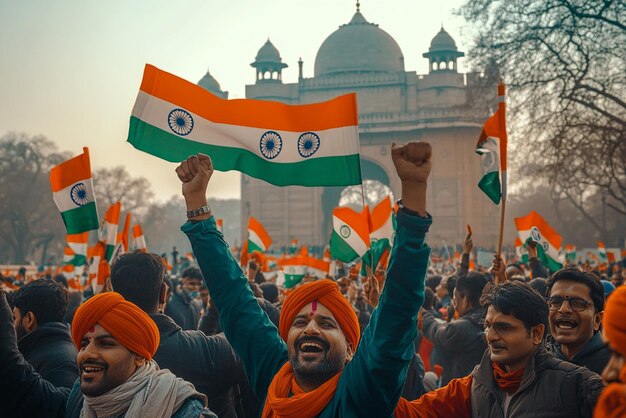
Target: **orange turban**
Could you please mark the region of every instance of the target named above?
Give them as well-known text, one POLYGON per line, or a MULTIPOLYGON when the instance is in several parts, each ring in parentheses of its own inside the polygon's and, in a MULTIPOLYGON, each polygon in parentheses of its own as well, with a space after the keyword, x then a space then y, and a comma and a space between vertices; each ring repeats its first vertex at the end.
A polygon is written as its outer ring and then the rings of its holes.
POLYGON ((287 341, 288 332, 295 318, 303 307, 312 302, 317 301, 329 309, 337 321, 347 340, 352 345, 352 349, 356 349, 360 338, 360 329, 358 319, 354 310, 349 302, 341 293, 336 283, 330 280, 325 279, 305 284, 292 291, 287 297, 283 305, 279 321, 279 331, 282 338, 287 341))
POLYGON ((120 294, 113 292, 104 292, 89 299, 77 308, 72 324, 72 340, 79 351, 81 340, 88 331, 97 324, 101 326, 123 345, 131 351, 147 359, 151 360, 160 343, 160 334, 155 322, 142 310, 134 304, 124 299, 120 294))
POLYGON ((623 320, 626 315, 626 286, 619 286, 616 290, 611 293, 607 301, 603 318, 603 322, 604 332, 612 347, 622 355, 626 357, 626 321, 623 320))

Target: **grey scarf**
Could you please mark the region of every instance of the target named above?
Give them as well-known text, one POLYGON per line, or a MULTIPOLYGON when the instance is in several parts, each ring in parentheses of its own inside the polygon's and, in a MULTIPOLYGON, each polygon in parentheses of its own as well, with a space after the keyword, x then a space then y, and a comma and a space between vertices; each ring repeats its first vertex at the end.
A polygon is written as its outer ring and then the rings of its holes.
POLYGON ((190 397, 198 398, 206 407, 207 401, 206 396, 196 391, 192 384, 182 379, 178 378, 168 370, 159 370, 158 366, 153 360, 140 367, 127 381, 104 394, 96 397, 84 396, 84 402, 80 418, 99 418, 114 417, 125 414, 125 418, 139 418, 143 417, 164 418, 170 418, 183 404, 190 397))

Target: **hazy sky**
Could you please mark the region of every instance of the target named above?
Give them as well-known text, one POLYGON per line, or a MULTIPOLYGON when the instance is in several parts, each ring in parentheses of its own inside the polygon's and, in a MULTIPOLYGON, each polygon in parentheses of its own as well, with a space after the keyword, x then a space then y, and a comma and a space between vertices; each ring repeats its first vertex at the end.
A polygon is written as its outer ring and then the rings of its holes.
MULTIPOLYGON (((9 131, 25 132, 30 135, 42 134, 57 143, 60 149, 77 154, 87 145, 90 149, 93 168, 110 167, 123 164, 133 176, 144 176, 150 180, 159 199, 165 199, 181 191, 173 170, 175 165, 136 150, 126 142, 130 114, 138 91, 145 62, 196 83, 208 68, 231 98, 245 97, 245 85, 254 83, 255 71, 250 66, 258 50, 269 37, 289 67, 283 71, 283 82, 297 82, 297 60, 302 56, 305 77, 312 77, 316 53, 325 38, 350 19, 356 10, 355 1, 339 0, 141 0, 108 0, 104 1, 66 0, 0 0, 0 137, 9 131)), ((368 21, 376 23, 396 39, 403 52, 406 70, 427 73, 427 60, 421 57, 442 24, 455 39, 460 50, 466 51, 468 40, 462 29, 463 21, 451 12, 462 4, 463 0, 362 0, 361 11, 368 21)), ((209 196, 225 198, 239 197, 239 173, 216 173, 209 189, 209 196)), ((465 70, 461 58, 460 71, 465 70)))

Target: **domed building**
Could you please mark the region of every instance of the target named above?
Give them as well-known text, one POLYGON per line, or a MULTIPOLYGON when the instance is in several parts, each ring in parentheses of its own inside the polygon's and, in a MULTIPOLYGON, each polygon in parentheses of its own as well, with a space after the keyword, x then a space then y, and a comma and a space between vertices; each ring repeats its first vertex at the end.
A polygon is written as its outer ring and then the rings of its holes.
MULTIPOLYGON (((427 140, 433 145, 433 169, 428 188, 428 209, 435 217, 428 239, 432 246, 452 245, 463 240, 468 223, 474 228, 474 243, 489 245, 496 242, 498 233, 498 210, 477 187, 481 175, 480 158, 473 152, 483 124, 491 110, 485 103, 495 104, 495 81, 479 74, 462 74, 457 71, 457 60, 465 55, 457 49, 455 41, 443 28, 433 38, 428 52, 422 55, 429 60, 429 73, 422 75, 405 69, 403 52, 391 35, 377 25, 368 21, 358 9, 351 20, 329 35, 320 46, 315 59, 313 77, 303 77, 303 60, 298 61, 298 82, 282 83, 282 72, 288 65, 282 62, 278 49, 268 40, 259 50, 251 66, 256 70, 255 84, 246 85, 246 97, 295 104, 302 104, 326 101, 337 96, 353 92, 357 93, 363 178, 388 186, 396 198, 400 198, 400 183, 396 176, 390 154, 391 142, 401 143, 413 140, 427 140)), ((247 219, 252 215, 260 220, 278 247, 289 245, 296 238, 302 243, 323 247, 328 243, 332 226, 332 209, 338 205, 344 187, 307 188, 295 186, 277 187, 243 174, 241 184, 242 242, 245 238, 247 219)))

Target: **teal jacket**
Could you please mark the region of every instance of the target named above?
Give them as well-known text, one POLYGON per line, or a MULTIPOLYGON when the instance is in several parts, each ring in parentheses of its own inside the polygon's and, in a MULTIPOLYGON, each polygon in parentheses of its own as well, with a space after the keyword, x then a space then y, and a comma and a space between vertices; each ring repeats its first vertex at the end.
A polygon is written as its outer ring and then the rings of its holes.
MULTIPOLYGON (((425 235, 432 221, 400 210, 397 216, 397 228, 394 246, 391 253, 386 283, 377 308, 372 314, 370 322, 364 331, 354 357, 342 372, 335 395, 318 417, 324 418, 337 417, 390 417, 399 399, 413 352, 413 343, 417 330, 417 316, 424 299, 425 278, 431 249, 424 243, 425 235)), ((258 304, 239 265, 232 255, 220 232, 216 229, 215 220, 211 218, 200 222, 188 222, 180 228, 188 236, 211 296, 220 314, 220 322, 227 338, 243 362, 247 375, 258 397, 264 402, 268 388, 275 374, 288 360, 288 350, 278 331, 258 304)))

